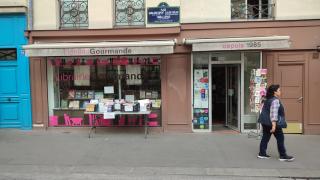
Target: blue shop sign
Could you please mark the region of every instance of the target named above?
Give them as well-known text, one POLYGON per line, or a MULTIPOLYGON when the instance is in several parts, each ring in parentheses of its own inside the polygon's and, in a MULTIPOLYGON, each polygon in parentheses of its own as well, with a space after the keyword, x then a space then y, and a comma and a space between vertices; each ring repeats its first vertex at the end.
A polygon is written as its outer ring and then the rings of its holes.
POLYGON ((166 3, 161 3, 156 7, 148 8, 148 23, 153 24, 160 24, 175 23, 179 23, 180 21, 180 8, 178 7, 171 7, 166 3))

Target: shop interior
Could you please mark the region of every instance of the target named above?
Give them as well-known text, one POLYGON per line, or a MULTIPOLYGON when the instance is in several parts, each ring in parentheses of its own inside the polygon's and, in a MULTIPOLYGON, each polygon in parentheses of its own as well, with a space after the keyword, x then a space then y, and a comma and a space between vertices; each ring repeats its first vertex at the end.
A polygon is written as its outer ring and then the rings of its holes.
POLYGON ((211 73, 212 83, 211 88, 212 94, 212 130, 215 131, 220 130, 237 129, 238 125, 238 100, 239 84, 240 80, 239 75, 239 65, 227 64, 213 64, 211 68, 212 68, 212 75, 211 73))

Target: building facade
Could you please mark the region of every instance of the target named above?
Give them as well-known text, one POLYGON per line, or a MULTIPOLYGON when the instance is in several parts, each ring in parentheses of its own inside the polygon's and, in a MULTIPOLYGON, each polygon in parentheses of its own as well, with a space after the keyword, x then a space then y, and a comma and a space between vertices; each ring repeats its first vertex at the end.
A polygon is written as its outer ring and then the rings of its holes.
MULTIPOLYGON (((248 132, 256 128, 257 114, 252 112, 250 87, 252 72, 258 69, 267 69, 267 84, 277 83, 281 85, 283 93, 282 100, 285 105, 289 126, 288 133, 320 134, 320 115, 316 107, 320 98, 319 73, 317 69, 320 68, 319 48, 320 44, 320 12, 318 11, 320 4, 317 0, 300 1, 296 0, 222 0, 170 0, 164 1, 152 0, 59 0, 46 0, 36 1, 29 1, 30 8, 29 19, 31 27, 26 33, 30 45, 24 46, 25 52, 30 58, 30 63, 32 98, 33 125, 45 127, 52 126, 73 126, 65 121, 64 114, 81 119, 81 126, 91 126, 92 122, 84 113, 86 104, 95 97, 121 99, 151 99, 153 104, 152 111, 156 114, 153 126, 154 130, 186 132, 212 132, 224 126, 239 132, 248 132)), ((102 126, 142 126, 141 117, 126 117, 117 118, 116 123, 103 119, 98 123, 102 126)))
POLYGON ((23 55, 22 45, 27 44, 27 39, 24 34, 24 31, 27 30, 27 5, 25 1, 8 1, 4 0, 0 2, 0 24, 1 28, 0 32, 0 128, 9 128, 30 129, 32 128, 31 113, 31 100, 30 89, 29 62, 26 56, 23 55))

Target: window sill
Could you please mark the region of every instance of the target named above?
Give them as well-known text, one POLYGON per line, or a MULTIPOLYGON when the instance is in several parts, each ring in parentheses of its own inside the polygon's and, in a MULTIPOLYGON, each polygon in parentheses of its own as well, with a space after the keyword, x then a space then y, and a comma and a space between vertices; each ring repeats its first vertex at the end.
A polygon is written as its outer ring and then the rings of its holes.
POLYGON ((88 25, 87 27, 59 27, 59 30, 76 30, 89 29, 88 25))
POLYGON ((116 29, 129 29, 133 28, 131 29, 136 28, 146 28, 146 25, 134 25, 130 26, 124 25, 123 26, 119 25, 114 25, 113 28, 116 29))
POLYGON ((231 19, 231 21, 236 22, 241 22, 246 21, 244 22, 251 21, 273 21, 276 19, 274 18, 268 18, 264 19, 260 18, 262 19, 231 19))

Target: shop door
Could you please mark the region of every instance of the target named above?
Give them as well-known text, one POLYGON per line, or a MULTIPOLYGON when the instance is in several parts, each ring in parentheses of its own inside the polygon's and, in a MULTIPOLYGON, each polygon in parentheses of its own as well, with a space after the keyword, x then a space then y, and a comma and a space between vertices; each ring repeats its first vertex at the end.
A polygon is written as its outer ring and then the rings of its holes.
POLYGON ((239 101, 240 97, 240 65, 227 65, 226 68, 226 119, 226 126, 227 126, 232 129, 238 130, 239 128, 239 119, 240 105, 239 101))
POLYGON ((26 16, 18 14, 16 15, 0 15, 0 63, 0 128, 14 128, 31 129, 31 115, 30 92, 29 66, 28 59, 23 54, 21 46, 22 44, 26 44, 26 38, 23 36, 26 25, 26 16))
POLYGON ((284 132, 289 133, 302 133, 303 106, 303 65, 279 65, 279 80, 281 88, 281 99, 283 104, 285 108, 286 118, 288 124, 288 128, 284 129, 284 132))
POLYGON ((0 127, 20 127, 21 125, 20 121, 19 120, 19 102, 17 80, 17 67, 15 66, 1 66, 1 62, 0 64, 0 127))

